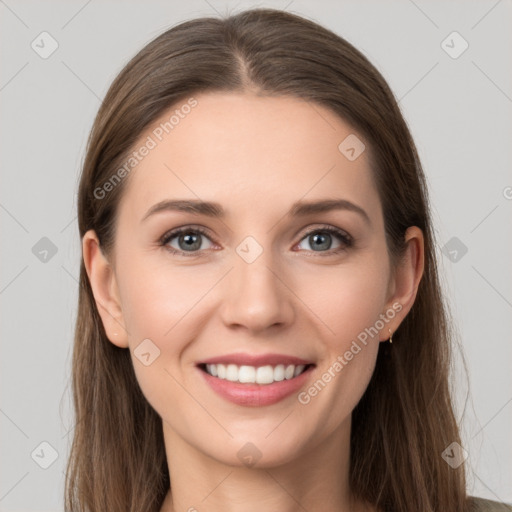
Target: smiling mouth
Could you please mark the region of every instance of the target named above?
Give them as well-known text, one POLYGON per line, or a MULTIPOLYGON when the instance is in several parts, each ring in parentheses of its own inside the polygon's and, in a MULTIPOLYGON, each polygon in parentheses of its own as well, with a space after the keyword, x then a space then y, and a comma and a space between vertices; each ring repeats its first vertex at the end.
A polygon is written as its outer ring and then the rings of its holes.
POLYGON ((266 385, 287 380, 291 380, 299 376, 315 366, 314 364, 300 365, 295 365, 291 364, 287 365, 280 364, 276 365, 268 365, 256 367, 255 366, 228 364, 203 364, 197 365, 200 369, 209 375, 219 379, 237 383, 266 385))

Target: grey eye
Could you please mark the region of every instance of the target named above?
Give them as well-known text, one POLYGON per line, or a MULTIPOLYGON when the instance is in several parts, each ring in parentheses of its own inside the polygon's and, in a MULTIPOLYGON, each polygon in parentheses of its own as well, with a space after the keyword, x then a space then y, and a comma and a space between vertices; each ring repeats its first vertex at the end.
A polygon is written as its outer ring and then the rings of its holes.
POLYGON ((312 250, 316 252, 320 251, 325 251, 330 249, 339 247, 341 245, 338 241, 338 246, 333 247, 333 241, 336 237, 332 234, 324 231, 319 230, 305 237, 301 243, 302 244, 305 240, 309 244, 310 248, 301 248, 308 250, 312 250))
POLYGON ((211 245, 211 243, 206 236, 200 233, 193 231, 188 231, 175 235, 169 239, 168 243, 172 248, 186 252, 191 252, 209 248, 210 246, 204 248, 204 240, 208 240, 211 245), (177 241, 178 246, 174 245, 177 241))

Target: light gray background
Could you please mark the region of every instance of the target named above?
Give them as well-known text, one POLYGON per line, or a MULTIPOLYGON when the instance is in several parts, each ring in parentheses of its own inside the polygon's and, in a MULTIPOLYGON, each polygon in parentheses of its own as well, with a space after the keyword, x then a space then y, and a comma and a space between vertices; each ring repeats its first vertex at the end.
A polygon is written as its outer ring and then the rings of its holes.
MULTIPOLYGON (((2 153, 1 158, 0 220, 2 229, 2 260, 0 283, 2 353, 0 417, 1 434, 0 511, 62 511, 63 473, 73 427, 68 386, 76 305, 80 247, 76 219, 76 187, 88 132, 106 89, 125 62, 155 36, 176 23, 194 17, 235 11, 254 6, 272 6, 304 15, 336 31, 365 53, 383 74, 395 92, 415 138, 429 180, 439 246, 439 261, 468 366, 470 398, 464 410, 467 383, 459 360, 456 370, 458 416, 463 418, 464 447, 469 454, 469 489, 472 494, 512 502, 512 378, 510 373, 512 317, 512 249, 510 226, 512 203, 511 147, 512 143, 511 1, 446 2, 411 0, 369 2, 288 0, 269 2, 198 0, 186 2, 36 1, 0 0, 1 66, 0 88, 2 153), (446 53, 440 43, 455 30, 469 43, 469 48, 455 60, 446 53), (30 47, 44 30, 58 42, 58 49, 45 60, 30 47), (58 253, 41 262, 32 249, 45 236, 56 246, 58 253), (444 255, 442 247, 455 236, 468 251, 444 255), (39 466, 51 461, 51 450, 41 442, 48 442, 59 456, 47 470, 39 466)), ((460 41, 447 43, 461 49, 460 41)))

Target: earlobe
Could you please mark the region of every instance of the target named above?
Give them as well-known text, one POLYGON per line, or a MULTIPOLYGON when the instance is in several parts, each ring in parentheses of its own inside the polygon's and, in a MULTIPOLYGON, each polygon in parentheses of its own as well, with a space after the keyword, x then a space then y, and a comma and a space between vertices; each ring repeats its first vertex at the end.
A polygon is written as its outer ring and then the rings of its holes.
MULTIPOLYGON (((407 245, 404 256, 392 277, 393 292, 386 306, 388 309, 392 309, 396 311, 394 318, 386 327, 390 329, 394 335, 403 320, 411 309, 414 303, 424 270, 424 239, 422 230, 415 226, 411 226, 406 230, 405 241, 407 245)), ((389 340, 388 330, 384 329, 382 342, 389 340)))
POLYGON ((128 342, 127 332, 124 326, 125 325, 114 271, 108 260, 102 251, 96 234, 94 230, 90 230, 85 233, 82 242, 82 250, 84 263, 91 286, 98 311, 102 320, 103 325, 108 338, 115 345, 121 348, 128 348, 128 342))

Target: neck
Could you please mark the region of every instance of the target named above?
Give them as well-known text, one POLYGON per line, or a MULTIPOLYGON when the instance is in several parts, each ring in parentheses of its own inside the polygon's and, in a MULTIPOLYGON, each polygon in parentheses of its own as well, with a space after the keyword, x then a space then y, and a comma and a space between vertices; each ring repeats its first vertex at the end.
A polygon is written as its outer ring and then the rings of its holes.
POLYGON ((366 510, 361 503, 357 503, 352 499, 349 486, 350 418, 320 444, 303 450, 288 461, 271 467, 252 467, 228 465, 210 457, 187 443, 164 422, 164 435, 171 486, 160 512, 181 512, 207 510, 211 512, 259 512, 263 510, 279 510, 283 512, 334 510, 341 512, 353 512, 366 510))

